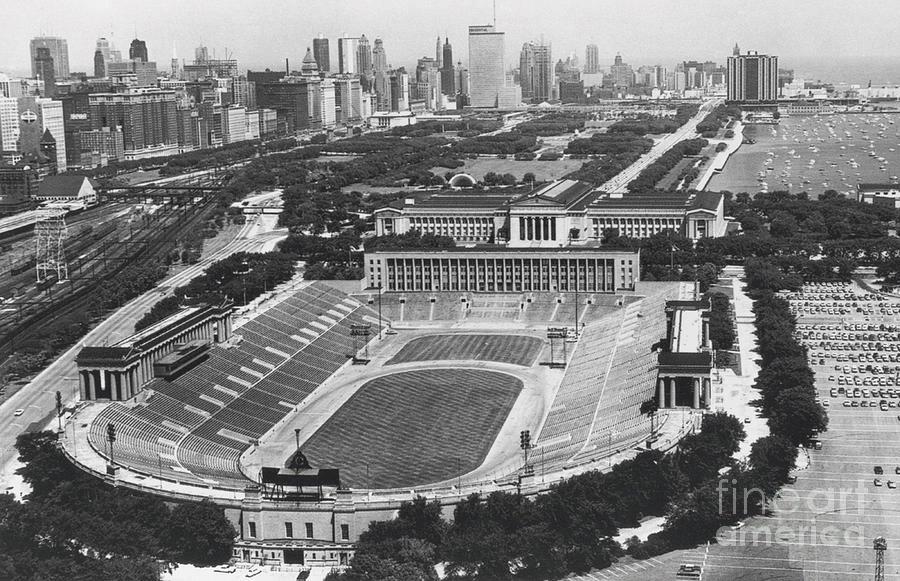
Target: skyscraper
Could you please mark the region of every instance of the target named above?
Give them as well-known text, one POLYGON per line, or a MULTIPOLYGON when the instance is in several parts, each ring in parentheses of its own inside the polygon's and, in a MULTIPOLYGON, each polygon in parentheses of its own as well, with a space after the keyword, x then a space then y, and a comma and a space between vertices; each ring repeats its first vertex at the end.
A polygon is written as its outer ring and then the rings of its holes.
POLYGON ((369 42, 364 33, 359 39, 357 50, 357 70, 358 74, 367 76, 371 75, 372 67, 372 50, 369 42))
POLYGON ((439 35, 436 39, 435 58, 436 63, 439 70, 443 68, 443 57, 442 46, 439 35))
POLYGON ((444 94, 451 95, 455 95, 456 91, 455 74, 453 60, 453 55, 452 46, 449 42, 449 38, 445 38, 445 42, 442 49, 441 87, 444 94))
POLYGON ((102 78, 106 76, 106 59, 102 51, 99 48, 95 50, 94 57, 94 78, 102 78))
POLYGON ((597 44, 589 44, 586 46, 585 59, 585 63, 583 72, 587 74, 595 74, 599 72, 600 65, 599 62, 599 50, 597 44))
POLYGON ((137 38, 131 41, 129 52, 129 58, 132 60, 138 60, 142 62, 148 62, 149 60, 146 42, 137 38))
POLYGON ((500 94, 505 85, 504 46, 504 33, 495 31, 494 25, 469 26, 469 62, 470 104, 474 107, 486 107, 493 108, 498 106, 500 94))
POLYGON ((338 47, 339 73, 344 74, 358 74, 357 63, 357 55, 359 42, 360 38, 348 37, 345 36, 338 39, 338 47))
POLYGON ((524 44, 520 56, 520 83, 523 99, 527 101, 540 102, 552 99, 554 72, 550 45, 539 44, 529 42, 524 44))
POLYGON ((317 38, 313 39, 313 54, 318 66, 319 71, 328 73, 330 70, 330 60, 329 41, 322 33, 317 38))
POLYGON ((727 58, 727 98, 728 102, 747 103, 774 103, 777 97, 778 77, 778 56, 761 55, 753 51, 743 55, 734 55, 727 58))
POLYGON ((374 71, 377 73, 387 71, 388 65, 382 39, 376 38, 374 42, 374 47, 372 53, 374 71))
POLYGON ((633 70, 631 66, 624 62, 620 54, 617 54, 614 60, 614 64, 610 67, 611 76, 615 87, 626 88, 631 87, 634 81, 633 76, 633 70))
POLYGON ((209 60, 208 51, 208 47, 202 45, 195 48, 195 64, 201 64, 205 63, 209 60))
POLYGON ((35 37, 30 42, 30 52, 32 67, 32 76, 37 78, 39 70, 36 61, 38 48, 43 48, 48 49, 54 64, 54 78, 63 79, 68 78, 69 74, 69 61, 67 43, 65 39, 57 37, 35 37))
POLYGON ((37 68, 36 77, 43 81, 44 85, 43 96, 52 97, 56 95, 56 88, 54 68, 54 61, 48 48, 44 47, 38 47, 34 62, 37 68))

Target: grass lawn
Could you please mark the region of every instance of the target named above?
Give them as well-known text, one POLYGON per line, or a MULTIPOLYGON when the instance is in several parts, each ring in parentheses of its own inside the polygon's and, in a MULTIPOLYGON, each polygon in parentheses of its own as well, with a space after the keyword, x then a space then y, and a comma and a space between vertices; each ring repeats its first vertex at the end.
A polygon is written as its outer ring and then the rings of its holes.
POLYGON ((455 477, 459 473, 469 472, 481 464, 523 386, 521 381, 509 375, 488 371, 461 369, 437 369, 403 372, 374 379, 365 384, 301 447, 313 467, 340 469, 342 486, 376 488, 415 487, 455 477))
POLYGON ((529 366, 533 364, 541 349, 543 342, 535 337, 508 335, 436 335, 417 338, 406 344, 387 364, 394 364, 415 361, 442 360, 463 360, 494 361, 529 366))

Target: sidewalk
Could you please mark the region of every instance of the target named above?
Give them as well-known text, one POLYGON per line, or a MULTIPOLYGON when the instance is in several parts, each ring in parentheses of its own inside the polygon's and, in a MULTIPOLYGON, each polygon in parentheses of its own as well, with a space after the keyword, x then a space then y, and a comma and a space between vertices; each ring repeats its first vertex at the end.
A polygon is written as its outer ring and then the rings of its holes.
POLYGON ((718 370, 718 381, 714 380, 713 389, 714 406, 717 411, 725 411, 743 421, 747 436, 736 455, 736 459, 743 460, 748 457, 753 443, 760 438, 770 435, 766 419, 758 417, 756 408, 748 403, 760 396, 752 387, 759 371, 753 302, 746 294, 746 284, 741 280, 743 268, 728 267, 723 275, 724 279, 731 276, 734 300, 733 301, 736 323, 736 333, 739 349, 742 375, 738 376, 731 369, 718 370))

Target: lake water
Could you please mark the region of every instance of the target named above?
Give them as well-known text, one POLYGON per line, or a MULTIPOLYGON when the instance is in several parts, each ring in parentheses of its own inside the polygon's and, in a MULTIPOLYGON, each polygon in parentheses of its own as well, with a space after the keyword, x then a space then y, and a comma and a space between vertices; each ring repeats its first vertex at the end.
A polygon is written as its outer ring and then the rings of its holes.
POLYGON ((749 192, 786 190, 795 193, 805 191, 814 196, 829 189, 855 194, 857 183, 878 183, 897 182, 900 175, 900 113, 876 113, 782 117, 780 125, 758 125, 745 127, 744 136, 757 142, 753 144, 745 144, 731 157, 722 173, 712 178, 708 189, 714 191, 749 192))

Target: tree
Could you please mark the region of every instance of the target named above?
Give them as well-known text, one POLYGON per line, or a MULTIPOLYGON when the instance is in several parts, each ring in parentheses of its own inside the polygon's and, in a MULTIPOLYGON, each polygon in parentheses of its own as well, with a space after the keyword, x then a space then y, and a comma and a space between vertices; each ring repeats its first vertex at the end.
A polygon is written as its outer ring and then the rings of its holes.
POLYGON ((794 388, 785 390, 778 395, 774 405, 774 409, 770 411, 769 424, 772 432, 783 436, 795 445, 803 443, 807 444, 814 435, 827 429, 828 419, 823 407, 816 401, 814 392, 804 388, 794 388))
POLYGON ((525 183, 533 184, 536 180, 536 175, 532 172, 526 172, 523 177, 522 182, 525 183))
POLYGON ((756 486, 763 490, 768 498, 772 498, 780 487, 787 482, 789 474, 795 463, 797 456, 797 448, 790 440, 778 435, 771 435, 761 438, 752 444, 749 459, 749 463, 756 486))
POLYGON ((178 505, 172 510, 168 525, 168 535, 169 545, 179 562, 201 565, 215 565, 226 561, 231 557, 233 544, 237 533, 230 521, 226 518, 223 510, 207 500, 197 503, 186 503, 178 505))

